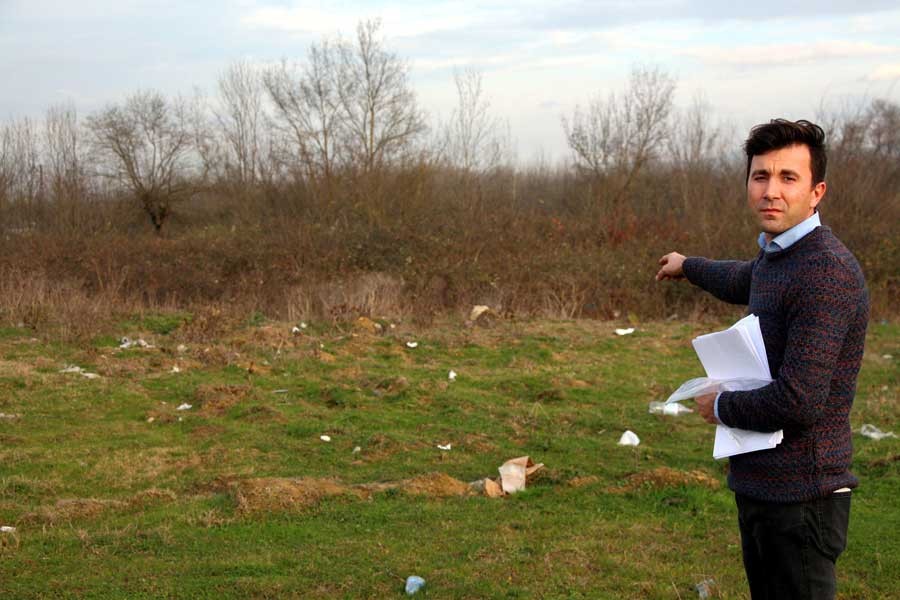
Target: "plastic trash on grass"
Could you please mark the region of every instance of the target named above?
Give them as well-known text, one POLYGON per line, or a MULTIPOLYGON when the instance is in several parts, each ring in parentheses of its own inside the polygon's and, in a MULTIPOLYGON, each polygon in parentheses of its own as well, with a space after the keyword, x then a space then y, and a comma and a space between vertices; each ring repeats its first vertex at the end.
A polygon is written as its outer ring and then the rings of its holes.
POLYGON ((633 432, 627 429, 622 435, 619 440, 618 445, 627 446, 638 446, 640 442, 639 437, 633 432))
POLYGON ((407 595, 415 595, 418 591, 424 587, 426 583, 424 579, 420 576, 412 575, 406 579, 405 587, 405 591, 407 595))
POLYGON ((887 438, 896 438, 897 436, 892 432, 884 432, 874 425, 868 424, 864 424, 860 429, 860 434, 868 438, 875 440, 879 440, 887 438))

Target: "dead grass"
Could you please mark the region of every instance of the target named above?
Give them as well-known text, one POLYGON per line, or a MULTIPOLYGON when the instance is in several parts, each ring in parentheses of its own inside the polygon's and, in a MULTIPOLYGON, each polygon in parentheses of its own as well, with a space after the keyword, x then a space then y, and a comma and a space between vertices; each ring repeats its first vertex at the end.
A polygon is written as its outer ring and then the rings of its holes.
POLYGON ((220 416, 232 407, 240 403, 252 394, 252 388, 248 385, 221 385, 201 384, 195 391, 194 397, 198 407, 198 412, 205 416, 220 416))

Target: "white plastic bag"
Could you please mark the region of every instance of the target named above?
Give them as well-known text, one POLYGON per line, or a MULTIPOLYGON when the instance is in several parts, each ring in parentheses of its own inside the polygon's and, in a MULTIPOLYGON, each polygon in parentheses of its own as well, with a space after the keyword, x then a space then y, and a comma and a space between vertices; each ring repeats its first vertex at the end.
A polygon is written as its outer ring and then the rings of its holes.
POLYGON ((742 378, 723 380, 702 377, 692 379, 685 382, 666 400, 667 404, 701 396, 707 394, 725 391, 745 391, 759 388, 769 384, 772 380, 742 378))

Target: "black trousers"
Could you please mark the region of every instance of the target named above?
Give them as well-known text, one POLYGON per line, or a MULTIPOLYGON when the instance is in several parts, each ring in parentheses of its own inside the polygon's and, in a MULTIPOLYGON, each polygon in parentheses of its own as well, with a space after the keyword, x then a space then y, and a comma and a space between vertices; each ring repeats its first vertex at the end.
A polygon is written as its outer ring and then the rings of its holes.
POLYGON ((810 501, 792 504, 781 504, 759 501, 736 494, 744 564, 753 600, 789 599, 793 600, 808 599, 822 600, 833 599, 836 593, 835 562, 846 546, 851 492, 840 492, 810 501))

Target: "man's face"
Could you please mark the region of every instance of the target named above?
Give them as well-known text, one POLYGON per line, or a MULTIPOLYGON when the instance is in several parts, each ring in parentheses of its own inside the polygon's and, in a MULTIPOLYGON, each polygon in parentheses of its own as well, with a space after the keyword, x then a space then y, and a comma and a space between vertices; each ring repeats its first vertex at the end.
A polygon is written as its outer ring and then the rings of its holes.
POLYGON ((747 185, 748 205, 757 217, 761 228, 768 241, 813 215, 816 207, 824 195, 826 187, 824 181, 813 185, 809 147, 803 144, 797 144, 752 157, 747 185))

